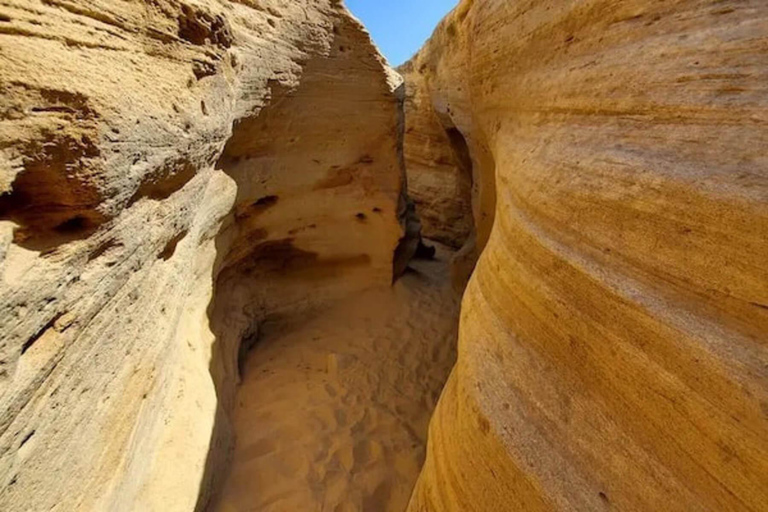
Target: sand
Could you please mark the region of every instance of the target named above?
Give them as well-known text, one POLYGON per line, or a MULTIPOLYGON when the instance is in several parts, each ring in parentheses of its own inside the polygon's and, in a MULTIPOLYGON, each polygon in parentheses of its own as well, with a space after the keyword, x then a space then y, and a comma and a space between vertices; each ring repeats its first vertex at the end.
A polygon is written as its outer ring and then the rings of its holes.
POLYGON ((216 509, 220 512, 361 511, 404 511, 424 459, 428 422, 454 362, 459 301, 450 284, 448 268, 449 251, 439 246, 436 261, 414 260, 409 271, 392 288, 366 291, 336 303, 301 322, 271 327, 247 356, 233 416, 236 444, 231 471, 216 509))

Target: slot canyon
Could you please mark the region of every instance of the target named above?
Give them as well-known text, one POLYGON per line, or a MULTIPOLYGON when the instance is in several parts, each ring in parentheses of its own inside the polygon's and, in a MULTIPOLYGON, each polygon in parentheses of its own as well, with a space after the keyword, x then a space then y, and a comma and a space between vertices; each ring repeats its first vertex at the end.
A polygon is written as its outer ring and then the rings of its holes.
POLYGON ((131 511, 261 512, 768 511, 768 4, 763 0, 460 0, 411 60, 392 68, 363 24, 340 0, 0 0, 0 510, 12 512, 131 511))

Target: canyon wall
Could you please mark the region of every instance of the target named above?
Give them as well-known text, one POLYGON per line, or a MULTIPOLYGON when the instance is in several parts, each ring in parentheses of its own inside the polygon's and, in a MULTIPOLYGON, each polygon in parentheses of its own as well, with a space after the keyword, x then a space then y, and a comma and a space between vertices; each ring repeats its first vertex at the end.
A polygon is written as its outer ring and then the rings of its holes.
POLYGON ((458 250, 471 238, 474 224, 472 214, 472 163, 466 143, 460 131, 455 128, 448 113, 434 109, 428 86, 424 82, 427 77, 415 71, 410 62, 396 69, 405 79, 406 94, 405 99, 406 120, 404 142, 404 156, 408 176, 409 194, 415 204, 422 226, 422 235, 458 250))
POLYGON ((271 315, 289 315, 354 289, 391 284, 395 250, 404 231, 406 207, 401 145, 403 92, 400 78, 389 70, 362 27, 337 0, 216 1, 12 0, 0 3, 0 404, 0 510, 189 510, 206 506, 213 477, 222 473, 228 446, 227 410, 236 380, 240 340, 258 337, 259 324, 271 315))
POLYGON ((765 510, 768 496, 768 161, 768 4, 762 1, 646 0, 528 1, 463 0, 405 69, 444 126, 455 126, 466 140, 480 192, 474 203, 479 248, 485 246, 462 304, 458 361, 431 422, 427 459, 410 504, 409 511, 662 510, 765 510))

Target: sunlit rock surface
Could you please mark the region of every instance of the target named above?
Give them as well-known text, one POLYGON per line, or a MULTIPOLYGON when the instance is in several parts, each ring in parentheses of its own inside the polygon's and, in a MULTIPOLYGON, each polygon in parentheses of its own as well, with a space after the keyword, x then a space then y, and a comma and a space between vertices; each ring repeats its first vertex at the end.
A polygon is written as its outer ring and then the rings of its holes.
POLYGON ((229 452, 227 412, 236 379, 239 339, 253 337, 265 315, 293 313, 353 289, 391 284, 394 251, 403 232, 402 91, 400 79, 387 68, 361 25, 336 1, 220 1, 10 0, 0 4, 0 382, 0 510, 189 510, 206 505, 229 452))
POLYGON ((765 150, 768 144, 768 4, 758 2, 673 0, 668 2, 588 0, 583 2, 466 0, 442 22, 423 50, 409 64, 438 112, 447 115, 466 140, 485 191, 496 190, 492 229, 479 216, 478 242, 485 247, 462 303, 458 362, 431 422, 427 459, 409 511, 662 510, 764 510, 768 501, 768 187, 765 150))
POLYGON ((762 0, 462 1, 413 60, 403 67, 410 90, 386 66, 360 24, 335 0, 4 0, 0 10, 0 510, 188 510, 205 508, 225 471, 231 440, 229 421, 240 353, 258 338, 262 321, 290 319, 358 289, 388 285, 416 247, 417 220, 406 221, 403 161, 413 167, 414 196, 429 233, 461 249, 453 262, 454 281, 462 285, 478 262, 463 301, 457 363, 432 420, 426 463, 409 507, 412 511, 597 510, 763 510, 768 502, 768 183, 768 6, 762 0), (415 116, 404 122, 400 105, 405 99, 415 116))

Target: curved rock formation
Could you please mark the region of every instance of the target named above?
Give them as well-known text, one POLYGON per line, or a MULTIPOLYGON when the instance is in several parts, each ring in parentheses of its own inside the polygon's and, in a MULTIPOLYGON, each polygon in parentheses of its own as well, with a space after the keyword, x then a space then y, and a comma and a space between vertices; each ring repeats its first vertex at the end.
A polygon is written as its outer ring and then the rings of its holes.
POLYGON ((425 76, 414 71, 410 62, 397 69, 405 80, 406 89, 405 108, 407 114, 404 142, 404 155, 408 178, 409 195, 414 201, 421 223, 423 236, 438 241, 456 249, 461 248, 471 236, 474 224, 472 216, 472 164, 467 146, 461 133, 452 124, 450 116, 436 110, 433 106, 425 76))
MULTIPOLYGON (((410 505, 409 511, 596 510, 764 510, 768 499, 768 191, 764 149, 768 144, 768 6, 763 2, 676 0, 666 2, 590 0, 584 2, 465 0, 441 24, 423 50, 409 63, 437 112, 448 115, 467 140, 478 175, 496 191, 495 222, 463 301, 458 361, 431 424, 427 461, 410 505)), ((478 233, 481 247, 488 225, 481 223, 478 233)))
POLYGON ((399 78, 388 69, 360 24, 335 0, 292 1, 66 0, 11 0, 0 5, 0 347, 0 510, 190 510, 207 502, 209 484, 226 455, 226 410, 236 378, 239 339, 251 337, 268 314, 290 314, 352 289, 391 283, 395 249, 403 232, 406 207, 401 149, 402 91, 399 78))
MULTIPOLYGON (((483 251, 464 298, 458 361, 432 421, 427 461, 410 504, 410 511, 597 510, 762 510, 768 502, 768 188, 765 149, 768 145, 768 5, 763 1, 463 0, 404 71, 411 81, 408 102, 415 111, 404 156, 410 162, 427 232, 459 247, 455 280, 462 283, 483 251)), ((361 25, 335 0, 5 0, 0 9, 0 510, 187 510, 204 508, 226 461, 230 440, 227 414, 238 377, 238 353, 247 349, 266 320, 300 314, 356 289, 388 284, 416 247, 418 226, 404 195, 402 85, 378 54, 361 25)))

